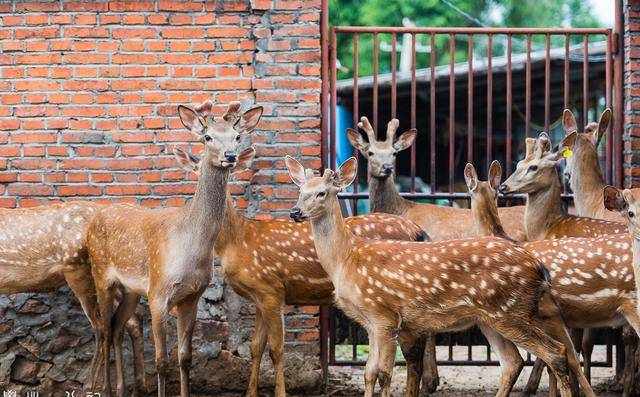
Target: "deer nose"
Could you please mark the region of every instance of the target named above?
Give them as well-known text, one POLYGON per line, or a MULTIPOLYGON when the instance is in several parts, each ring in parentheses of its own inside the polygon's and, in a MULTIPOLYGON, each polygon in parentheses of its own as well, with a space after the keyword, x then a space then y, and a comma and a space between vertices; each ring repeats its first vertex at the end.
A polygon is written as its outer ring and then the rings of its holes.
POLYGON ((382 173, 388 176, 392 174, 394 169, 394 166, 391 164, 383 164, 382 167, 382 173))
POLYGON ((230 151, 226 151, 225 150, 224 155, 227 161, 231 162, 235 162, 237 159, 237 154, 234 152, 230 151))
POLYGON ((503 194, 509 193, 508 192, 508 188, 505 184, 501 184, 498 189, 499 192, 503 194))
POLYGON ((295 221, 299 221, 302 217, 302 210, 298 207, 292 207, 290 211, 290 218, 291 218, 295 221))

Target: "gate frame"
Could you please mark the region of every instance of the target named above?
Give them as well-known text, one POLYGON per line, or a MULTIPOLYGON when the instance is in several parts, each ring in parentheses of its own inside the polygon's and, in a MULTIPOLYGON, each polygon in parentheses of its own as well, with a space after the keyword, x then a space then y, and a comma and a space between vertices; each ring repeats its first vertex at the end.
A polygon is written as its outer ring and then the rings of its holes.
MULTIPOLYGON (((321 149, 321 159, 322 169, 330 168, 335 161, 335 145, 329 139, 335 135, 335 121, 336 97, 335 82, 331 71, 335 70, 336 52, 336 33, 415 33, 439 34, 448 33, 471 34, 588 34, 599 33, 607 36, 607 60, 606 73, 606 80, 612 79, 605 93, 608 103, 612 109, 614 118, 610 129, 611 139, 607 141, 606 153, 610 156, 610 161, 606 164, 612 168, 604 172, 615 186, 621 187, 624 182, 623 176, 624 170, 623 136, 624 112, 624 23, 623 0, 613 0, 615 7, 614 28, 459 28, 426 27, 422 28, 378 27, 364 27, 340 26, 329 28, 329 0, 321 0, 320 32, 321 36, 321 149)), ((325 382, 327 381, 330 356, 329 346, 331 321, 331 307, 321 306, 319 314, 320 318, 320 359, 325 382)), ((623 363, 624 351, 620 340, 616 342, 616 368, 623 363)), ((469 196, 454 193, 442 194, 436 192, 428 197, 460 198, 469 196)), ((369 196, 361 193, 356 193, 344 198, 357 199, 369 196)), ((414 193, 402 194, 409 198, 422 197, 414 193)), ((412 155, 412 170, 415 169, 414 155, 412 155)), ((415 82, 415 65, 413 65, 414 75, 415 82)))

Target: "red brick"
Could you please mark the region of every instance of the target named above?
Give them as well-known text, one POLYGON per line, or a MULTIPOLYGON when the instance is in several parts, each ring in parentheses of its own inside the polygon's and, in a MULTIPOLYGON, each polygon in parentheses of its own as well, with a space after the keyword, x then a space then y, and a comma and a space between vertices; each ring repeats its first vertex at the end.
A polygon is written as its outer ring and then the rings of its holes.
POLYGON ((52 187, 44 185, 32 184, 12 184, 7 187, 7 194, 14 196, 49 196, 54 194, 54 191, 52 187))
POLYGON ((56 190, 58 195, 63 196, 98 196, 102 194, 102 190, 99 186, 76 185, 68 185, 64 186, 58 186, 56 190))

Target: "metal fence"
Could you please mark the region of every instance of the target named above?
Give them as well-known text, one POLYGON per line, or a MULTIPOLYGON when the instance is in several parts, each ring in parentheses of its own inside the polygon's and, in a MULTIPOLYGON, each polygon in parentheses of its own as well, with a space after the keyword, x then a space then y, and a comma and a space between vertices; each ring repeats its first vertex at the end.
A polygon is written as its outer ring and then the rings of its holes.
MULTIPOLYGON (((325 16, 323 22, 322 157, 325 168, 335 168, 340 156, 336 149, 344 131, 339 130, 338 113, 346 109, 354 126, 362 115, 368 116, 376 130, 392 118, 398 118, 408 128, 417 128, 420 137, 405 156, 398 159, 398 170, 406 174, 410 182, 403 196, 412 199, 445 199, 449 202, 468 198, 467 193, 456 188, 456 183, 462 180, 462 169, 467 161, 486 166, 494 159, 500 159, 508 177, 521 153, 525 138, 535 134, 537 129, 554 129, 564 108, 573 108, 581 125, 597 120, 597 113, 606 106, 613 109, 614 121, 609 128, 601 155, 607 183, 620 186, 622 182, 622 65, 619 29, 599 29, 373 27, 329 26, 325 16), (398 71, 398 47, 410 45, 410 70, 398 71), (338 59, 338 45, 350 45, 351 59, 338 59), (367 51, 367 57, 369 75, 361 74, 363 51, 367 51), (416 180, 426 179, 427 191, 419 191, 416 180), (381 42, 389 53, 383 56, 385 70, 381 70, 381 42), (430 47, 428 55, 417 54, 416 47, 430 47), (477 42, 484 48, 484 54, 479 54, 477 42)), ((321 352, 323 365, 360 365, 364 363, 357 346, 366 343, 366 333, 334 309, 321 308, 321 352), (348 358, 335 357, 338 345, 349 346, 348 358)), ((438 363, 446 365, 499 365, 492 357, 487 343, 477 330, 439 336, 438 345, 448 346, 449 356, 438 363), (466 347, 468 353, 464 359, 454 358, 453 349, 456 345, 466 347), (477 358, 472 354, 473 346, 486 346, 483 358, 477 358)), ((612 366, 613 347, 621 340, 618 332, 609 330, 600 333, 597 342, 607 346, 607 359, 593 366, 612 366)), ((357 212, 358 201, 369 197, 361 190, 360 180, 367 177, 361 171, 352 191, 342 193, 340 197, 351 203, 353 212, 357 212)), ((618 361, 622 352, 617 348, 618 361)))

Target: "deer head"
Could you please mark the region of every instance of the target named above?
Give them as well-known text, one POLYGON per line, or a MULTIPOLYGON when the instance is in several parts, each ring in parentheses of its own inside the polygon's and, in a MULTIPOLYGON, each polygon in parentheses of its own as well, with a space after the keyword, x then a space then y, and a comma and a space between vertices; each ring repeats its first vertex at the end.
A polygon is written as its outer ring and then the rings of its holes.
POLYGON ((637 238, 640 238, 640 221, 637 216, 640 216, 640 190, 636 189, 620 189, 608 185, 604 187, 603 193, 604 207, 611 211, 618 211, 627 222, 629 232, 637 238))
POLYGON ((258 123, 264 110, 260 105, 241 113, 239 102, 231 102, 221 120, 216 120, 211 113, 212 103, 208 101, 195 109, 181 104, 178 108, 178 112, 183 125, 205 145, 203 160, 218 168, 234 168, 239 160, 239 153, 242 146, 242 137, 252 132, 258 123))
POLYGON ((532 193, 547 187, 553 182, 553 178, 558 179, 556 168, 559 161, 562 157, 562 150, 555 152, 551 151, 551 145, 549 137, 545 132, 542 132, 537 139, 529 138, 526 139, 526 154, 524 159, 519 161, 514 172, 499 188, 500 193, 506 194, 517 193, 532 193))
POLYGON ((372 177, 385 179, 394 173, 395 161, 397 153, 411 146, 415 140, 417 132, 415 128, 403 133, 396 141, 395 136, 399 123, 398 119, 393 119, 388 123, 387 128, 386 138, 379 141, 376 137, 376 133, 366 117, 363 116, 358 124, 359 128, 365 131, 368 138, 368 142, 364 140, 361 134, 356 130, 349 128, 347 130, 347 136, 352 145, 359 150, 362 155, 368 160, 368 172, 372 177))
POLYGON ((488 181, 479 181, 475 168, 472 163, 467 163, 464 170, 464 176, 471 198, 471 209, 474 216, 474 222, 478 236, 497 235, 504 235, 498 213, 497 200, 499 187, 502 174, 502 169, 500 163, 495 160, 490 164, 488 175, 488 181))
POLYGON ((585 126, 584 132, 578 132, 576 120, 574 115, 569 109, 565 109, 563 115, 563 125, 565 132, 565 136, 560 144, 561 147, 571 148, 572 155, 566 157, 566 165, 564 171, 565 177, 569 180, 574 169, 576 161, 580 161, 585 156, 591 156, 591 161, 597 162, 597 148, 611 121, 612 115, 612 110, 608 108, 603 111, 598 122, 599 123, 592 122, 585 126))
POLYGON ((327 169, 322 176, 315 176, 311 170, 306 171, 300 163, 290 156, 286 156, 285 162, 292 180, 300 189, 299 197, 296 204, 290 211, 291 218, 297 222, 310 218, 314 218, 320 216, 326 212, 329 207, 330 201, 341 191, 351 184, 356 177, 357 169, 357 160, 353 157, 349 158, 342 164, 337 172, 327 169))

